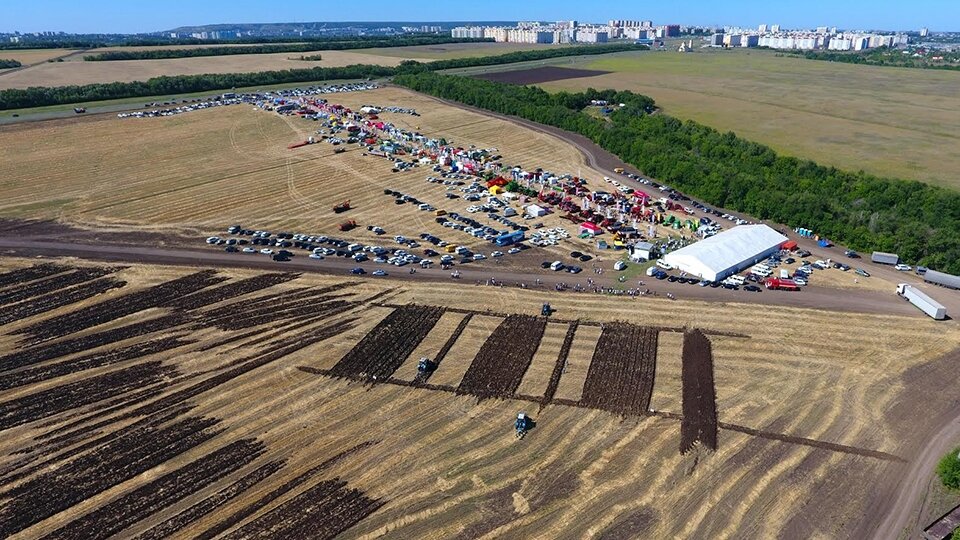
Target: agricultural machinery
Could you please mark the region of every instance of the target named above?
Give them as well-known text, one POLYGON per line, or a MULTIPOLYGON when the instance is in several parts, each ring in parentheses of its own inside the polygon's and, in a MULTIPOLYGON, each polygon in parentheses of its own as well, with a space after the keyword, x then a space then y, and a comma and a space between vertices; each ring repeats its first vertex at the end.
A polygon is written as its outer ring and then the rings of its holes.
POLYGON ((541 311, 541 315, 546 317, 551 315, 553 310, 549 303, 543 303, 541 311))
POLYGON ((351 209, 350 200, 346 200, 333 207, 333 211, 338 214, 347 211, 351 209))
POLYGON ((418 372, 424 374, 432 372, 436 369, 437 365, 432 361, 425 357, 421 357, 418 363, 418 372))
POLYGON ((528 430, 532 427, 532 422, 528 416, 524 412, 519 413, 515 422, 516 436, 518 440, 523 438, 528 430))
POLYGON ((343 232, 349 231, 357 227, 357 224, 355 220, 349 220, 342 223, 338 226, 339 230, 343 232))

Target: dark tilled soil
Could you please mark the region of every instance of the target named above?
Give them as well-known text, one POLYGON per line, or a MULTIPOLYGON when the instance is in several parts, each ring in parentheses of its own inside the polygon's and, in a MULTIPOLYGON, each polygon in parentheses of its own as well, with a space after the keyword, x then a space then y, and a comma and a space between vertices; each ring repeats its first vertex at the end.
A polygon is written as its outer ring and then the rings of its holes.
POLYGON ((551 66, 546 66, 530 69, 480 74, 474 77, 497 82, 522 85, 537 84, 560 80, 597 76, 611 73, 606 71, 566 68, 551 66))

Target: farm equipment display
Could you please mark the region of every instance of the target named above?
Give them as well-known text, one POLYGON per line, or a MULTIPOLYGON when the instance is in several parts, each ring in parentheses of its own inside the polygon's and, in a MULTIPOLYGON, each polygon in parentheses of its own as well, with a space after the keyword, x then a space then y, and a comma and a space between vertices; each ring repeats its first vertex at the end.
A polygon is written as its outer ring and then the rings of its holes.
POLYGON ((350 199, 340 203, 333 207, 333 211, 338 214, 347 211, 351 209, 350 199))

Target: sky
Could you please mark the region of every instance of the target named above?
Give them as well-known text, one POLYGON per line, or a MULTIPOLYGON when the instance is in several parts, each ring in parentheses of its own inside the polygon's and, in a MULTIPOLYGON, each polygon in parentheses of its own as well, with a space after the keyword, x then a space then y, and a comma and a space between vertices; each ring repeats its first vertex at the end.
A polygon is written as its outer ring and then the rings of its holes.
POLYGON ((343 21, 365 21, 576 20, 590 22, 605 22, 610 19, 653 20, 654 24, 735 25, 754 27, 760 24, 779 24, 784 28, 812 28, 818 26, 834 26, 850 29, 916 30, 924 26, 934 30, 960 30, 960 0, 804 0, 700 0, 644 2, 627 0, 485 0, 481 2, 406 0, 284 0, 276 3, 258 0, 169 0, 162 2, 142 2, 138 0, 11 0, 0 18, 0 32, 63 31, 73 33, 133 33, 166 30, 180 26, 225 23, 343 21))

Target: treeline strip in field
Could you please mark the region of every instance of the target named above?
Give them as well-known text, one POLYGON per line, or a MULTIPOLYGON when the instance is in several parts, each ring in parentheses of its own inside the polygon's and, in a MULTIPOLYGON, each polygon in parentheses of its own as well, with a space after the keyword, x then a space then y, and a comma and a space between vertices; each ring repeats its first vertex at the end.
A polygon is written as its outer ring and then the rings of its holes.
POLYGON ((142 81, 101 83, 78 86, 40 87, 0 90, 0 110, 4 110, 125 98, 169 95, 293 83, 379 78, 424 71, 504 64, 569 56, 593 55, 647 49, 645 45, 621 44, 609 44, 565 47, 516 52, 493 56, 439 60, 427 63, 406 61, 395 67, 361 64, 339 67, 319 67, 278 71, 170 76, 157 77, 142 81))
POLYGON ((771 148, 691 121, 683 122, 664 114, 649 114, 655 110, 654 99, 628 91, 609 90, 551 94, 537 87, 511 85, 476 79, 424 72, 397 75, 392 82, 411 89, 494 112, 516 116, 582 135, 653 178, 713 206, 731 209, 793 227, 806 227, 857 250, 897 252, 901 258, 951 273, 960 274, 960 192, 927 184, 873 176, 863 172, 848 172, 791 157, 778 156, 771 148), (583 109, 596 99, 625 104, 603 120, 584 113, 583 109))
POLYGON ((493 42, 493 38, 455 38, 447 36, 426 36, 422 37, 353 40, 347 39, 336 41, 310 41, 302 43, 267 44, 253 44, 245 46, 214 46, 184 49, 154 49, 110 51, 84 56, 84 61, 144 60, 254 54, 291 53, 331 50, 341 50, 448 44, 493 42))
POLYGON ((682 356, 682 411, 680 453, 687 453, 698 441, 713 450, 717 450, 717 435, 718 421, 717 417, 712 347, 708 338, 696 328, 684 333, 682 356))
POLYGON ((0 50, 47 49, 92 49, 110 47, 154 47, 180 45, 222 45, 308 43, 328 43, 359 42, 370 43, 390 40, 398 46, 403 46, 411 40, 444 39, 457 39, 476 42, 489 41, 489 38, 455 38, 427 33, 412 33, 393 37, 375 35, 365 36, 356 35, 350 36, 250 36, 227 39, 174 38, 154 36, 132 36, 126 39, 116 40, 104 40, 95 35, 90 39, 75 38, 67 39, 47 39, 39 40, 28 35, 17 42, 0 42, 0 50))

